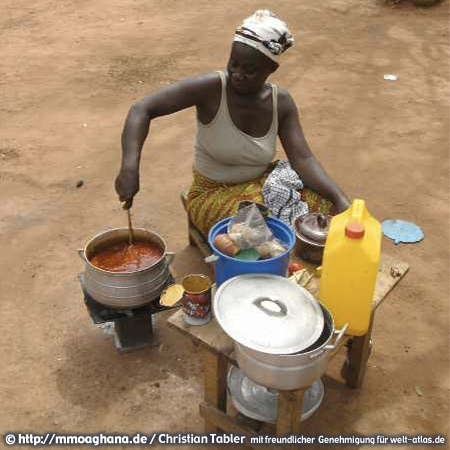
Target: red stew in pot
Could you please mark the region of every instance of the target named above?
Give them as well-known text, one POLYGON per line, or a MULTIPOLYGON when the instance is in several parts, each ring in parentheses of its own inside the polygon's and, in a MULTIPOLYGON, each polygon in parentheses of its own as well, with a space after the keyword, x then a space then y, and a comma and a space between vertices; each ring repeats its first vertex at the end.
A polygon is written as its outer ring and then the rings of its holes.
POLYGON ((163 253, 161 249, 156 244, 149 242, 141 242, 137 241, 132 244, 125 242, 119 243, 105 249, 101 250, 92 257, 90 261, 93 265, 101 269, 113 272, 131 272, 151 266, 162 257, 163 253))

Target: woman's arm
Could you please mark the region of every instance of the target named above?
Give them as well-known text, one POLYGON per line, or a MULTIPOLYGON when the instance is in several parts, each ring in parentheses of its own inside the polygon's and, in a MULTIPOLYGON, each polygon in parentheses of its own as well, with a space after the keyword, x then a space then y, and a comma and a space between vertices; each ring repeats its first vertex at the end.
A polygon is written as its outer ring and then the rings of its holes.
POLYGON ((128 112, 121 138, 122 150, 122 158, 120 171, 115 181, 115 187, 121 201, 125 203, 126 208, 131 207, 133 198, 139 190, 139 169, 142 147, 148 135, 151 121, 156 118, 174 113, 192 106, 200 107, 207 97, 207 92, 217 84, 218 75, 213 73, 202 75, 177 82, 145 97, 133 105, 128 112))
POLYGON ((327 199, 333 202, 339 212, 347 209, 350 205, 349 200, 345 194, 332 180, 312 153, 305 138, 299 121, 297 109, 293 100, 287 91, 280 90, 279 97, 279 136, 282 144, 292 168, 295 170, 305 185, 327 199))

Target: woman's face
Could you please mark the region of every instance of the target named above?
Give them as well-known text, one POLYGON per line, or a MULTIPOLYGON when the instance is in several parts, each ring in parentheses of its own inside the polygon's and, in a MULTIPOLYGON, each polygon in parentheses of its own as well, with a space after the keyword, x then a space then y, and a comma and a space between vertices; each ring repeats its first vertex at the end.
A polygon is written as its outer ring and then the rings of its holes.
POLYGON ((227 68, 230 82, 233 89, 240 94, 250 94, 259 92, 264 85, 268 77, 276 68, 276 64, 267 57, 257 50, 249 46, 239 42, 234 42, 232 46, 230 57, 227 68))

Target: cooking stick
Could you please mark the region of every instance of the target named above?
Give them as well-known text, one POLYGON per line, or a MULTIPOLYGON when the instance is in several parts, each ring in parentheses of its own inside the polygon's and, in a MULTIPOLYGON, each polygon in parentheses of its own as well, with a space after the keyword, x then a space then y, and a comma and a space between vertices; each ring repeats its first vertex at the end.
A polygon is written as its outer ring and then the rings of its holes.
POLYGON ((128 208, 127 211, 128 222, 129 236, 129 244, 132 245, 134 240, 132 224, 131 219, 131 215, 130 208, 128 208))

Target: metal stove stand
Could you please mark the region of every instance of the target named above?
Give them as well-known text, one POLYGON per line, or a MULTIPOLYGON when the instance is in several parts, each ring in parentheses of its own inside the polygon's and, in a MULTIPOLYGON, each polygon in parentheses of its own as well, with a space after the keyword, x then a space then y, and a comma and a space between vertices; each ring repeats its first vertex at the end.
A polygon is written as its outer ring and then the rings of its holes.
MULTIPOLYGON (((159 304, 159 298, 139 308, 121 309, 113 309, 98 302, 86 292, 83 286, 81 274, 79 278, 83 293, 85 305, 94 324, 106 324, 111 323, 113 331, 114 342, 117 350, 122 353, 133 351, 155 344, 155 338, 153 330, 153 315, 160 312, 178 308, 180 306, 170 307, 166 307, 159 304)), ((171 275, 167 282, 167 285, 173 284, 174 280, 171 275)))

